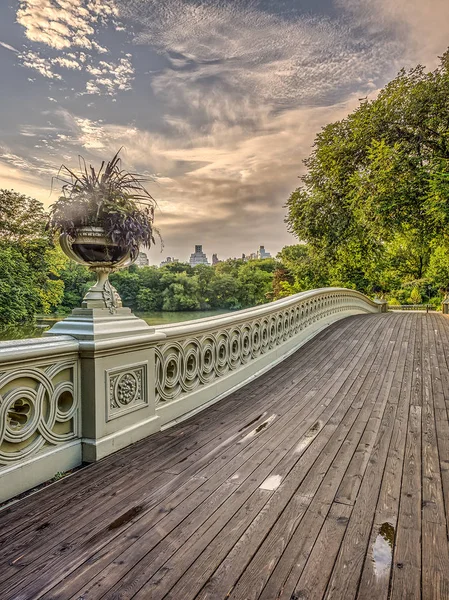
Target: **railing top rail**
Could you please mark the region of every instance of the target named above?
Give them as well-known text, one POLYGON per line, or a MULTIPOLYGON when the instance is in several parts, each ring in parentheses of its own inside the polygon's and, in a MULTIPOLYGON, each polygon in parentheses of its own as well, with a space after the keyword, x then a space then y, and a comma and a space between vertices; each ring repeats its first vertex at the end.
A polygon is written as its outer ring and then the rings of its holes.
POLYGON ((79 344, 72 336, 59 336, 25 339, 4 341, 0 342, 0 364, 15 362, 23 360, 45 358, 65 353, 78 352, 79 344))
POLYGON ((207 317, 190 321, 169 324, 156 327, 157 331, 165 334, 169 337, 181 334, 190 333, 197 331, 205 331, 214 328, 242 322, 246 320, 267 316, 275 312, 294 306, 299 302, 337 293, 346 295, 357 296, 362 300, 374 307, 379 307, 380 302, 372 300, 360 292, 348 288, 328 287, 298 293, 288 297, 261 305, 224 314, 211 317, 207 317))
POLYGON ((402 305, 392 305, 388 304, 388 310, 430 310, 435 311, 437 310, 433 305, 429 304, 416 304, 412 305, 408 304, 402 305))

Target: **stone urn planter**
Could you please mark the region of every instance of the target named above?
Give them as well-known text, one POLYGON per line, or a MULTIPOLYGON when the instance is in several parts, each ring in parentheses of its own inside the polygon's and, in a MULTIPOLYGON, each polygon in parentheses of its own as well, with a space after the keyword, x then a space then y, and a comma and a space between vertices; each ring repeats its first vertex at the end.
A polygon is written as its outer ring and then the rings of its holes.
POLYGON ((62 182, 62 194, 50 208, 48 228, 53 234, 59 234, 60 247, 68 257, 78 263, 84 265, 97 274, 97 282, 88 291, 82 302, 82 309, 108 309, 112 314, 122 307, 120 297, 109 281, 109 273, 121 268, 128 267, 137 259, 140 246, 149 248, 154 241, 153 232, 157 231, 153 226, 155 201, 142 184, 146 179, 122 169, 118 151, 110 162, 103 161, 98 171, 81 158, 79 172, 75 172, 63 165, 60 169, 56 179, 62 182))
POLYGON ((60 245, 65 254, 74 261, 87 267, 97 274, 97 282, 87 291, 82 304, 83 308, 108 308, 111 313, 122 307, 122 303, 119 294, 109 281, 109 274, 116 270, 130 266, 138 258, 139 250, 136 245, 125 248, 113 243, 102 227, 85 226, 78 229, 75 236, 63 232, 59 238, 60 245))

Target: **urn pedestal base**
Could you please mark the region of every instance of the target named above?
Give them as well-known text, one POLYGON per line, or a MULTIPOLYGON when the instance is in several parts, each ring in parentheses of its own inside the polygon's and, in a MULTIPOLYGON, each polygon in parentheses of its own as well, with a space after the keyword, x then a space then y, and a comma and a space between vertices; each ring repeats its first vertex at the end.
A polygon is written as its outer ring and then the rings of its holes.
POLYGON ((117 338, 130 337, 153 334, 154 330, 144 320, 137 317, 133 314, 129 308, 117 308, 113 314, 106 308, 78 308, 73 310, 71 314, 63 320, 56 323, 49 331, 45 332, 44 336, 55 335, 69 335, 81 341, 97 341, 117 338))

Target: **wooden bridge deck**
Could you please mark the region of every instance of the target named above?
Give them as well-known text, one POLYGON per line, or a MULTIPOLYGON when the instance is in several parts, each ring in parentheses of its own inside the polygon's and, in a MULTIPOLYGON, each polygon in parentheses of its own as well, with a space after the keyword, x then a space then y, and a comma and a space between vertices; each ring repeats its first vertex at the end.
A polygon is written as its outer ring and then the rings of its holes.
POLYGON ((438 600, 449 598, 449 562, 447 529, 449 502, 449 320, 438 314, 391 314, 350 317, 333 325, 272 371, 188 421, 115 454, 15 504, 0 513, 0 599, 114 599, 284 599, 375 600, 379 599, 438 600))

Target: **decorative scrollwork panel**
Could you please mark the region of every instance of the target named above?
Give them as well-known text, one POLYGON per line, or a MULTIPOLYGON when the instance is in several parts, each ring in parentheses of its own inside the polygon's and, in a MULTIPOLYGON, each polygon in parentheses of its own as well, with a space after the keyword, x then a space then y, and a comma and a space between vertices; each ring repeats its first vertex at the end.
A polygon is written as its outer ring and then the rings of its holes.
POLYGON ((7 465, 21 460, 38 452, 45 446, 53 446, 64 443, 79 437, 79 400, 76 383, 77 379, 77 363, 68 361, 44 366, 13 369, 0 373, 0 465, 7 465))
POLYGON ((194 337, 187 336, 162 342, 156 346, 156 398, 158 403, 167 403, 177 398, 245 366, 262 355, 285 343, 305 329, 315 323, 343 311, 366 312, 378 312, 378 308, 368 299, 359 293, 348 290, 321 292, 316 297, 298 298, 296 305, 289 302, 287 307, 281 309, 278 303, 274 303, 272 312, 268 311, 262 316, 252 318, 249 311, 247 320, 234 325, 221 326, 218 319, 216 330, 212 332, 196 333, 194 337))

